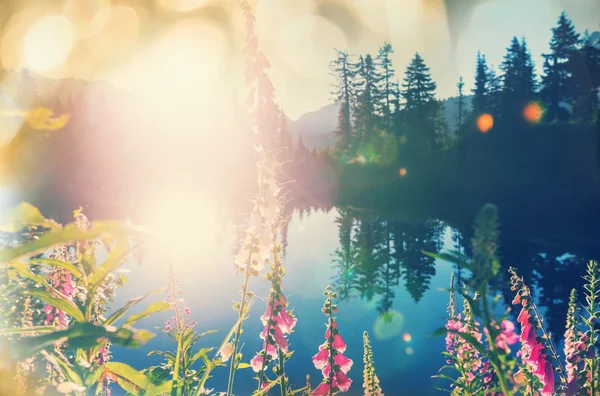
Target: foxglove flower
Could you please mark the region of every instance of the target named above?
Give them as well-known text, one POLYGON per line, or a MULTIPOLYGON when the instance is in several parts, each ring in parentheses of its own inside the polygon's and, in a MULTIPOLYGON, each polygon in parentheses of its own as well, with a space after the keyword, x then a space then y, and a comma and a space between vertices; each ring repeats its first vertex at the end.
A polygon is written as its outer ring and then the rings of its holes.
POLYGON ((524 364, 521 370, 526 370, 538 378, 542 387, 538 390, 542 396, 552 396, 555 389, 555 375, 551 360, 547 353, 548 349, 553 350, 551 344, 549 348, 538 340, 537 333, 537 317, 529 288, 525 285, 522 279, 518 277, 515 270, 511 268, 509 271, 512 275, 511 280, 512 285, 511 289, 517 292, 517 295, 513 301, 513 304, 521 304, 522 308, 518 316, 517 320, 521 327, 520 339, 522 346, 519 354, 524 364))
POLYGON ((379 379, 375 373, 375 369, 373 359, 373 355, 368 336, 368 333, 365 331, 363 335, 364 353, 364 381, 363 385, 364 389, 364 396, 383 396, 383 393, 379 384, 379 379))
POLYGON ((337 312, 337 306, 332 303, 332 299, 337 298, 337 294, 333 292, 331 286, 328 286, 325 295, 327 298, 322 310, 328 317, 327 329, 325 335, 326 340, 323 344, 319 346, 319 351, 312 359, 313 363, 317 369, 321 370, 323 377, 323 381, 312 393, 313 396, 335 394, 348 391, 353 381, 347 375, 353 364, 352 360, 343 355, 346 349, 346 344, 340 334, 337 323, 333 314, 337 312))

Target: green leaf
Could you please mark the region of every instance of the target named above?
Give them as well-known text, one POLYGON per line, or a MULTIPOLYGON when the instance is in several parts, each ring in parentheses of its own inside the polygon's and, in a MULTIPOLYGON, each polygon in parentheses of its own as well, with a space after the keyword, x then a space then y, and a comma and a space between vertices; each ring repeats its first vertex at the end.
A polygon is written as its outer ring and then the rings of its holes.
POLYGON ((83 279, 84 277, 83 273, 74 265, 71 263, 60 260, 41 258, 37 258, 30 261, 25 264, 30 265, 43 265, 53 267, 57 267, 62 268, 68 270, 71 274, 79 279, 83 279))
POLYGON ((57 229, 44 233, 39 239, 35 239, 12 249, 4 249, 0 250, 0 263, 7 263, 18 258, 29 256, 41 253, 55 246, 77 241, 87 241, 96 239, 106 235, 121 236, 119 237, 132 236, 149 237, 153 236, 144 229, 140 227, 130 226, 120 221, 102 221, 100 222, 93 222, 87 231, 76 228, 68 227, 57 229))
POLYGON ((43 301, 50 305, 63 311, 70 316, 77 322, 81 322, 85 321, 84 315, 75 303, 60 296, 54 297, 52 292, 40 290, 32 290, 26 293, 32 296, 40 298, 43 301))
POLYGON ((171 393, 173 385, 173 382, 174 381, 170 380, 156 386, 150 386, 146 391, 143 396, 154 396, 169 393, 171 393))
POLYGON ((189 364, 191 365, 197 361, 199 359, 207 356, 207 354, 213 350, 215 349, 213 348, 202 348, 191 357, 189 361, 190 362, 189 364))
POLYGON ((131 300, 124 306, 113 313, 105 322, 106 325, 111 325, 115 323, 125 315, 126 313, 132 306, 137 304, 147 297, 153 294, 163 291, 165 289, 157 289, 150 292, 142 296, 135 298, 131 300))
POLYGON ((164 301, 161 301, 150 304, 145 311, 131 316, 126 320, 125 325, 131 325, 142 319, 143 319, 155 313, 163 312, 168 310, 172 307, 170 304, 164 301))
POLYGON ((40 333, 46 333, 51 332, 56 330, 56 327, 52 326, 39 326, 37 327, 12 328, 0 329, 0 335, 5 336, 13 334, 19 334, 40 333))
POLYGON ((56 366, 61 367, 60 368, 67 379, 68 380, 76 384, 81 386, 84 384, 81 378, 73 369, 72 365, 59 356, 55 354, 51 353, 42 353, 45 359, 52 364, 56 366))
POLYGON ((38 208, 26 202, 22 202, 17 206, 6 211, 0 219, 0 232, 15 233, 21 231, 27 227, 32 226, 38 226, 46 228, 56 229, 61 228, 57 223, 44 217, 41 213, 38 208))
POLYGON ((126 391, 134 395, 144 395, 147 388, 151 386, 149 379, 142 373, 127 364, 119 362, 109 362, 104 365, 104 370, 110 372, 115 379, 118 385, 122 387, 126 391))
POLYGON ((90 281, 90 284, 93 290, 97 289, 106 276, 120 266, 129 252, 129 243, 127 239, 123 237, 118 239, 116 245, 111 250, 105 262, 99 267, 95 271, 90 281))
POLYGON ((70 347, 86 349, 91 349, 94 353, 109 340, 116 345, 130 347, 135 347, 143 345, 155 335, 151 332, 122 327, 118 329, 112 329, 86 322, 76 323, 66 330, 61 330, 43 334, 38 336, 26 337, 21 340, 16 348, 17 358, 21 359, 31 357, 42 349, 52 346, 56 341, 68 341, 70 347))

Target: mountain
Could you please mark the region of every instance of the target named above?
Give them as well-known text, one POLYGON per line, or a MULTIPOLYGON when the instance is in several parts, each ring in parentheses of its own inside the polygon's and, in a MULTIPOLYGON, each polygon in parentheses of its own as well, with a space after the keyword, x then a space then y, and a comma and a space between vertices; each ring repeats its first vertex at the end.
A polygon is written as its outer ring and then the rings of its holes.
POLYGON ((337 117, 338 107, 336 103, 331 103, 315 111, 310 112, 303 115, 296 120, 288 124, 290 132, 294 140, 297 141, 300 134, 301 134, 305 145, 311 149, 315 147, 321 148, 328 147, 333 147, 335 143, 334 131, 337 125, 337 117))
MULTIPOLYGON (((315 111, 304 114, 295 121, 288 121, 289 129, 295 141, 301 134, 305 144, 309 149, 331 147, 335 146, 335 140, 334 131, 337 125, 337 103, 331 103, 315 111)), ((458 109, 458 97, 452 97, 442 101, 444 108, 444 116, 452 132, 456 129, 458 109)), ((471 108, 472 96, 465 96, 465 104, 469 110, 471 108)))

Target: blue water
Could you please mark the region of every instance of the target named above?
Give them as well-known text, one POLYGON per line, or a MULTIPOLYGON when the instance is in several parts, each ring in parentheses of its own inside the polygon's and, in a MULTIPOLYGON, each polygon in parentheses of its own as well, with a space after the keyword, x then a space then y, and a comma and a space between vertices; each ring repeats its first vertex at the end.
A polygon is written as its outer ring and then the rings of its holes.
MULTIPOLYGON (((363 346, 362 335, 365 330, 370 334, 376 369, 384 394, 395 395, 437 395, 436 387, 445 387, 445 382, 430 379, 444 363, 441 353, 444 349, 444 337, 431 338, 431 334, 445 323, 448 294, 443 289, 447 288, 453 269, 449 263, 435 262, 435 271, 428 289, 417 304, 402 283, 394 288, 395 296, 390 314, 392 319, 390 323, 385 322, 377 309, 377 296, 370 300, 355 298, 339 303, 338 323, 342 335, 348 346, 346 354, 355 362, 348 376, 354 381, 348 395, 362 395, 363 346)), ((332 282, 336 271, 333 267, 332 254, 338 247, 338 227, 334 222, 338 212, 334 209, 327 213, 317 212, 301 218, 296 213, 290 221, 285 266, 288 272, 284 280, 284 291, 299 320, 294 333, 288 338, 294 354, 287 363, 286 371, 292 386, 297 389, 304 386, 307 374, 311 375, 311 383, 314 388, 321 382, 321 373, 313 367, 311 359, 324 339, 325 317, 321 312, 324 288, 332 282)), ((192 311, 191 320, 199 321, 195 328, 200 332, 213 329, 219 332, 204 337, 197 347, 217 346, 236 320, 238 314, 232 310, 232 301, 239 299, 239 291, 243 277, 234 275, 231 251, 233 232, 230 228, 217 243, 200 243, 199 251, 180 252, 173 260, 176 275, 183 288, 185 303, 192 311)), ((115 306, 148 290, 165 286, 168 274, 166 258, 152 255, 140 265, 128 265, 130 282, 120 290, 115 306)), ((243 346, 243 361, 248 362, 261 347, 259 334, 262 329, 259 318, 265 307, 264 301, 257 296, 267 296, 268 283, 261 277, 251 279, 250 290, 257 294, 250 312, 250 318, 244 323, 243 346)), ((146 357, 147 352, 154 349, 175 350, 175 345, 163 334, 157 331, 157 336, 141 349, 113 348, 113 356, 139 369, 162 363, 158 356, 146 357)), ((257 385, 252 369, 237 371, 234 391, 235 395, 250 395, 257 385)), ((217 391, 226 391, 228 366, 215 369, 206 386, 217 391)), ((139 322, 137 326, 144 329, 162 325, 172 314, 166 312, 139 322)), ((449 228, 442 236, 443 248, 450 248, 449 228)))

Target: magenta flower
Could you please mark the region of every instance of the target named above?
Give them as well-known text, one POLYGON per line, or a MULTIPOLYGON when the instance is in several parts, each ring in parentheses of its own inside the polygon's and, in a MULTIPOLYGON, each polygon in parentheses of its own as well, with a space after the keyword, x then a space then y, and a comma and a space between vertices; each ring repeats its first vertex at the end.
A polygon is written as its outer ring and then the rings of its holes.
POLYGON ((519 341, 519 336, 514 332, 515 328, 514 324, 508 320, 503 320, 501 324, 501 330, 500 334, 496 337, 495 342, 496 347, 503 349, 506 353, 510 353, 510 349, 507 345, 512 345, 519 341))
POLYGON ((542 396, 552 396, 555 385, 554 370, 551 363, 546 354, 544 345, 537 341, 537 330, 532 322, 532 318, 528 309, 527 299, 522 299, 523 307, 518 317, 518 321, 521 326, 521 331, 520 340, 522 344, 521 353, 521 358, 527 367, 529 371, 537 377, 542 385, 542 389, 539 390, 542 396))
POLYGON ((262 350, 252 359, 250 364, 255 372, 259 372, 264 371, 264 366, 271 360, 277 358, 277 347, 283 352, 288 353, 289 344, 286 335, 291 333, 297 322, 297 319, 292 317, 286 310, 287 302, 285 296, 281 293, 272 293, 267 301, 265 313, 260 317, 264 327, 259 337, 264 340, 262 350), (265 363, 265 355, 269 357, 265 363))
POLYGON ((332 314, 338 311, 336 305, 332 303, 332 298, 337 298, 337 294, 333 292, 329 285, 325 294, 327 299, 323 308, 323 311, 329 318, 325 335, 326 340, 323 344, 319 346, 319 351, 312 359, 313 363, 318 370, 321 370, 323 377, 323 382, 313 391, 312 395, 327 395, 339 392, 344 392, 348 391, 353 381, 347 375, 353 365, 353 361, 342 354, 346 351, 346 344, 339 332, 338 326, 332 314))
MULTIPOLYGON (((52 287, 65 296, 71 300, 75 289, 75 286, 71 276, 71 273, 65 269, 53 267, 50 273, 50 283, 52 287)), ((66 328, 68 324, 67 318, 64 311, 54 307, 47 303, 43 308, 43 312, 47 315, 44 322, 47 325, 57 325, 55 326, 66 328)))
POLYGON ((191 313, 191 311, 189 307, 185 307, 184 309, 184 313, 187 315, 190 315, 191 313))

